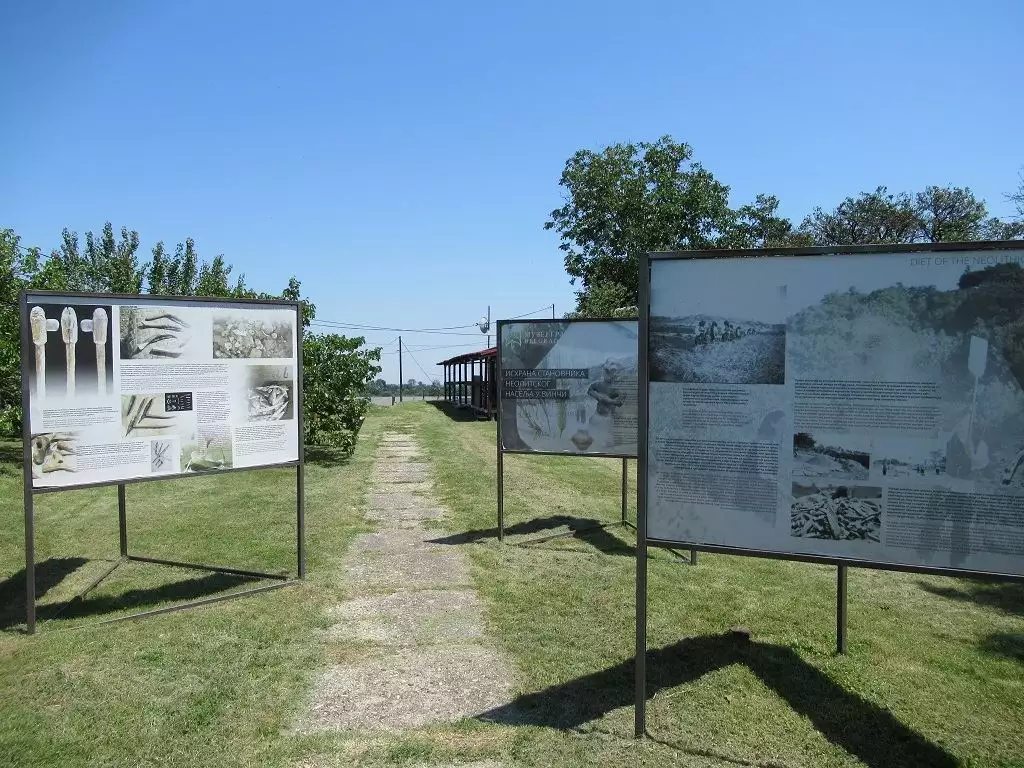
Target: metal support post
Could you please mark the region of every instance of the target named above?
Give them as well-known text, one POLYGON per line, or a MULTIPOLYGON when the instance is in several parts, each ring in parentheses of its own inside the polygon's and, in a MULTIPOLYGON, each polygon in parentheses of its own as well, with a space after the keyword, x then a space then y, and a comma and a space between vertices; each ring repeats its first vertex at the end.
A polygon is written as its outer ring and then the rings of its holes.
MULTIPOLYGON (((19 298, 20 346, 22 351, 21 374, 22 435, 23 445, 23 493, 25 540, 25 569, 26 625, 28 634, 34 634, 36 622, 35 588, 34 535, 34 502, 32 468, 32 446, 30 402, 29 394, 30 384, 30 371, 27 366, 28 359, 27 352, 31 347, 32 341, 30 330, 30 324, 25 316, 28 311, 26 295, 23 291, 19 298)), ((41 389, 45 384, 45 374, 37 370, 36 375, 39 379, 37 384, 41 389)))
POLYGON ((500 436, 500 427, 499 432, 497 451, 497 515, 498 537, 499 543, 503 543, 504 539, 504 516, 503 493, 503 453, 501 449, 500 436))
POLYGON ((119 483, 117 487, 119 530, 120 552, 121 557, 127 557, 128 553, 127 532, 126 505, 126 488, 124 483, 119 483))
POLYGON ((837 654, 847 654, 847 565, 838 565, 837 572, 837 604, 836 608, 837 626, 837 654))
POLYGON ((299 579, 304 579, 306 574, 305 526, 304 483, 304 465, 301 460, 296 469, 296 493, 297 515, 297 566, 299 579))
POLYGON ((628 523, 628 458, 623 458, 622 463, 621 499, 622 505, 621 513, 622 517, 622 522, 624 525, 628 523))

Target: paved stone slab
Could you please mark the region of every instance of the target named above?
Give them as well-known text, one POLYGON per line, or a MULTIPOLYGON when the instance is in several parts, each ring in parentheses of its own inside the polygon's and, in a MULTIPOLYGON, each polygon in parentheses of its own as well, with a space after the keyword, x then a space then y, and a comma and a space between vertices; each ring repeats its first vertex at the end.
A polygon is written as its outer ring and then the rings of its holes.
POLYGON ((310 733, 341 729, 359 729, 369 731, 393 731, 455 721, 480 714, 508 703, 512 695, 509 670, 502 655, 481 645, 403 649, 369 657, 359 662, 331 667, 316 682, 308 714, 298 728, 299 732, 310 733))
POLYGON ((406 486, 399 488, 389 488, 385 490, 372 489, 368 501, 368 510, 397 510, 401 509, 434 506, 426 496, 413 494, 412 489, 406 486))
POLYGON ((329 636, 375 643, 382 646, 409 646, 431 644, 455 644, 481 640, 484 636, 482 607, 474 591, 423 590, 412 592, 398 592, 388 595, 358 598, 339 605, 329 611, 329 615, 339 622, 329 629, 329 636))
POLYGON ((356 537, 350 548, 352 555, 362 552, 375 552, 383 554, 403 554, 415 550, 440 550, 444 545, 433 543, 429 540, 436 537, 436 532, 428 531, 411 522, 409 529, 391 528, 384 531, 362 534, 356 537))
POLYGON ((398 554, 364 552, 357 558, 350 559, 346 565, 347 579, 353 585, 378 589, 421 589, 472 586, 468 562, 461 554, 445 548, 436 550, 415 550, 398 554))
POLYGON ((391 483, 378 480, 372 484, 370 489, 371 495, 378 494, 392 497, 396 494, 404 494, 411 495, 419 503, 413 506, 433 506, 437 505, 431 499, 435 486, 430 482, 391 483))
POLYGON ((444 508, 420 506, 388 510, 376 509, 368 510, 365 515, 366 520, 381 523, 388 526, 405 523, 412 521, 439 520, 444 519, 447 513, 444 508))
POLYGON ((371 479, 378 482, 383 481, 393 483, 408 483, 425 482, 430 480, 431 475, 426 465, 417 463, 408 463, 402 464, 390 463, 386 464, 379 462, 371 474, 371 479))

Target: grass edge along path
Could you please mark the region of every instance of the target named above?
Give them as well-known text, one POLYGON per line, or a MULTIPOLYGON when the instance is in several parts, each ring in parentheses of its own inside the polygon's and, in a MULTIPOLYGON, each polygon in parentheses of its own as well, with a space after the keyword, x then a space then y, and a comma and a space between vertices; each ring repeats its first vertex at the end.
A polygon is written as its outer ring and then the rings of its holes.
MULTIPOLYGON (((652 557, 649 604, 649 733, 666 751, 648 754, 649 764, 669 764, 683 755, 744 762, 795 765, 1021 765, 1024 752, 1024 622, 1024 589, 1018 584, 987 585, 969 581, 853 569, 850 574, 850 656, 834 656, 834 567, 705 554, 695 569, 652 557), (737 649, 724 638, 734 623, 751 627, 754 643, 737 649)), ((605 736, 588 744, 598 751, 611 735, 624 741, 632 736, 634 568, 631 537, 621 534, 623 556, 607 545, 602 556, 583 539, 558 547, 498 547, 494 539, 494 424, 455 421, 436 407, 414 405, 406 416, 434 464, 441 498, 454 512, 453 526, 466 532, 478 587, 487 604, 489 623, 517 663, 526 692, 517 704, 535 709, 528 723, 605 736)), ((618 509, 618 470, 613 462, 577 458, 506 456, 506 506, 525 514, 542 487, 549 512, 614 520, 618 509)))
MULTIPOLYGON (((324 648, 316 633, 327 625, 323 608, 347 596, 337 577, 338 565, 353 537, 364 529, 361 510, 379 429, 370 420, 351 459, 339 462, 330 451, 310 449, 306 472, 307 580, 281 589, 194 609, 115 624, 67 630, 52 624, 30 638, 9 624, 0 636, 0 765, 35 766, 161 765, 176 766, 287 766, 315 748, 287 735, 292 717, 301 709, 316 670, 324 663, 324 648)), ((130 488, 129 523, 140 549, 151 550, 170 543, 192 551, 193 559, 242 565, 270 561, 294 571, 294 470, 262 470, 225 476, 144 484, 130 488), (189 529, 209 538, 189 543, 189 529)), ((117 551, 116 492, 108 488, 46 495, 38 541, 43 556, 100 558, 117 551)), ((0 515, 5 522, 0 542, 5 594, 15 594, 23 580, 21 513, 19 472, 7 465, 0 475, 0 515)), ((99 591, 100 611, 88 618, 103 619, 102 599, 150 600, 167 581, 197 579, 197 572, 148 566, 146 571, 128 572, 99 591)))

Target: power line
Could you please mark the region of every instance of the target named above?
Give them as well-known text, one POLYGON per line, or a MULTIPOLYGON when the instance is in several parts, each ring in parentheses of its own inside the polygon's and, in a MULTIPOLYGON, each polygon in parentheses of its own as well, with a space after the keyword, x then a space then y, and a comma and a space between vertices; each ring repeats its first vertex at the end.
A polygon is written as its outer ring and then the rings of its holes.
POLYGON ((547 305, 535 311, 515 316, 510 319, 519 319, 527 317, 538 313, 547 311, 549 309, 553 310, 555 305, 551 305, 547 305))
MULTIPOLYGON (((403 344, 404 349, 408 351, 416 351, 420 352, 429 351, 433 351, 443 349, 449 349, 473 347, 480 346, 477 344, 465 344, 449 345, 431 346, 411 348, 407 345, 403 344)), ((386 352, 382 354, 398 354, 398 352, 394 350, 386 352)))
POLYGON ((321 326, 346 330, 377 331, 404 333, 419 333, 454 336, 479 336, 479 333, 474 333, 407 328, 384 327, 334 321, 318 320, 313 320, 312 324, 321 326))
POLYGON ((404 347, 406 351, 417 366, 421 372, 428 380, 432 380, 431 378, 431 374, 428 374, 419 363, 414 356, 411 351, 408 350, 408 347, 404 347))

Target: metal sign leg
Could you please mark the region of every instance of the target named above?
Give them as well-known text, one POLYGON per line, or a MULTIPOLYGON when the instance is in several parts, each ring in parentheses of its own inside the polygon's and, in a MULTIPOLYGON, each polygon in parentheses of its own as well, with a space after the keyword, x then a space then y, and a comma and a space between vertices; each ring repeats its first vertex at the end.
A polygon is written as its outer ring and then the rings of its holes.
POLYGON ((25 550, 26 618, 27 634, 35 634, 36 617, 34 555, 34 499, 29 479, 25 486, 24 497, 25 519, 25 550))
POLYGON ((503 453, 499 442, 497 453, 497 517, 498 537, 499 543, 504 543, 504 516, 503 493, 503 453))
POLYGON ((117 485, 119 526, 120 553, 123 558, 128 556, 127 531, 126 508, 126 485, 122 483, 117 485))
POLYGON ((847 565, 838 565, 837 572, 837 603, 836 607, 837 627, 837 654, 847 654, 847 565))
POLYGON ((622 505, 621 516, 623 525, 628 524, 628 458, 623 458, 622 463, 621 499, 622 505))
POLYGON ((297 473, 296 478, 297 548, 297 570, 299 579, 304 579, 306 574, 305 527, 304 486, 304 466, 301 462, 296 468, 297 473))
POLYGON ((636 559, 636 638, 635 661, 635 738, 642 738, 645 734, 646 677, 647 621, 647 546, 644 532, 640 532, 637 542, 636 559))

